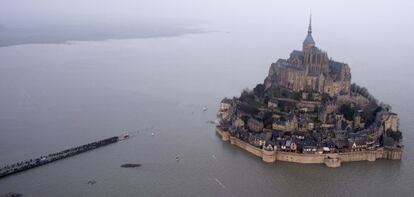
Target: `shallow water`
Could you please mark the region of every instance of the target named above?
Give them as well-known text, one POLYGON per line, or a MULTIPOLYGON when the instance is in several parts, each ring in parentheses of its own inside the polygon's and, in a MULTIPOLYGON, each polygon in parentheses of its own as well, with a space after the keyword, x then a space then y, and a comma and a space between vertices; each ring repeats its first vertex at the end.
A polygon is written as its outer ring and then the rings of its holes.
MULTIPOLYGON (((238 96, 242 89, 263 81, 271 62, 287 57, 293 46, 300 46, 301 39, 292 44, 290 38, 275 45, 275 38, 269 41, 270 35, 254 36, 249 32, 229 32, 187 35, 177 37, 104 41, 100 42, 72 42, 68 44, 34 44, 0 48, 0 165, 23 160, 127 132, 135 134, 131 139, 15 175, 0 180, 0 193, 13 192, 22 193, 26 196, 310 196, 412 196, 414 177, 413 161, 414 127, 414 106, 411 102, 414 98, 410 81, 414 73, 410 70, 410 57, 391 52, 385 57, 375 59, 380 48, 366 52, 369 47, 364 45, 353 51, 339 48, 328 52, 351 65, 353 80, 365 86, 379 99, 391 104, 400 117, 400 125, 404 135, 405 150, 402 161, 387 161, 346 163, 334 170, 323 165, 305 165, 280 162, 268 164, 242 150, 223 142, 215 133, 214 126, 206 121, 214 120, 219 101, 226 96, 238 96), (141 163, 142 167, 131 169, 119 167, 124 163, 141 163), (92 186, 86 183, 92 179, 97 182, 92 186), (392 68, 389 63, 397 56, 392 68), (175 158, 178 153, 180 157, 178 163, 175 158), (202 112, 205 105, 209 110, 202 112)), ((401 44, 407 50, 412 50, 412 46, 401 44)), ((320 48, 334 48, 328 44, 320 48)))

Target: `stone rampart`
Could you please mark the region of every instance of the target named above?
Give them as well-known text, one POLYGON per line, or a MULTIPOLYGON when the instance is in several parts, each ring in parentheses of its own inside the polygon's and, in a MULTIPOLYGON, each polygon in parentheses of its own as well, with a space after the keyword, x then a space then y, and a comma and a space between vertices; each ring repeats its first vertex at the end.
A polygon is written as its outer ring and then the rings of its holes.
POLYGON ((264 162, 271 163, 276 161, 276 151, 262 150, 262 159, 264 162))
POLYGON ((219 128, 217 128, 216 131, 221 136, 223 141, 230 141, 231 144, 239 147, 256 156, 260 157, 265 162, 270 163, 278 161, 292 162, 296 163, 309 164, 324 164, 329 167, 340 167, 342 162, 363 161, 375 161, 379 159, 400 160, 402 156, 402 150, 400 149, 381 148, 374 150, 365 151, 347 152, 341 153, 317 154, 308 154, 289 152, 278 150, 272 151, 261 149, 250 144, 244 141, 230 135, 228 131, 223 131, 219 128))
POLYGON ((251 153, 256 156, 261 157, 262 157, 262 149, 256 147, 244 141, 237 138, 231 136, 230 139, 231 144, 235 145, 251 153))

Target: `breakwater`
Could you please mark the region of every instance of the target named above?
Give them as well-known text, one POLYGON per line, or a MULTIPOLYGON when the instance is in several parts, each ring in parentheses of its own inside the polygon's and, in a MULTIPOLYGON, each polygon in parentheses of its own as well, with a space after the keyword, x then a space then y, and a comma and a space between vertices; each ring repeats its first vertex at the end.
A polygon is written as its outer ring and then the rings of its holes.
POLYGON ((383 148, 379 148, 375 150, 359 151, 351 152, 333 153, 317 154, 307 154, 301 153, 289 152, 278 150, 274 151, 270 151, 256 147, 244 141, 230 135, 230 133, 219 128, 216 128, 216 132, 220 135, 223 141, 229 141, 233 145, 237 146, 256 156, 262 158, 263 162, 272 163, 278 161, 282 161, 298 163, 307 164, 324 164, 329 167, 340 167, 342 162, 363 161, 376 161, 377 159, 400 160, 402 156, 402 149, 383 148))
POLYGON ((76 155, 95 149, 114 143, 119 141, 119 138, 115 136, 83 145, 68 149, 36 158, 24 161, 19 162, 14 164, 4 166, 4 167, 0 168, 0 178, 1 178, 21 172, 41 166, 52 162, 70 157, 76 155))

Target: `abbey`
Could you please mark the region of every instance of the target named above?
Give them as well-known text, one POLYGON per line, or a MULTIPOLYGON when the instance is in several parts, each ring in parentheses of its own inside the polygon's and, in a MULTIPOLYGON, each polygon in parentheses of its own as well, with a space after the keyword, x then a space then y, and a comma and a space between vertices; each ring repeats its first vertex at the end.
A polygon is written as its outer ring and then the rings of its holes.
POLYGON ((316 47, 312 35, 312 28, 310 19, 307 35, 303 43, 302 51, 294 50, 288 59, 280 59, 271 65, 268 74, 263 83, 259 83, 252 90, 244 89, 239 97, 225 98, 221 101, 217 115, 219 122, 215 131, 226 141, 262 158, 266 162, 284 161, 302 163, 323 163, 330 167, 339 167, 342 162, 359 161, 363 160, 374 161, 378 159, 401 159, 403 147, 398 115, 392 112, 391 106, 378 101, 367 89, 351 82, 351 73, 350 68, 347 64, 334 61, 328 57, 327 53, 316 47))
POLYGON ((350 67, 344 63, 337 62, 329 58, 326 52, 315 46, 315 41, 313 40, 312 33, 311 18, 310 20, 308 29, 308 33, 303 43, 302 51, 296 50, 293 51, 288 59, 280 59, 271 65, 268 76, 265 80, 266 89, 272 86, 280 86, 285 87, 297 92, 302 91, 315 91, 333 96, 348 94, 350 89, 351 77, 350 67))

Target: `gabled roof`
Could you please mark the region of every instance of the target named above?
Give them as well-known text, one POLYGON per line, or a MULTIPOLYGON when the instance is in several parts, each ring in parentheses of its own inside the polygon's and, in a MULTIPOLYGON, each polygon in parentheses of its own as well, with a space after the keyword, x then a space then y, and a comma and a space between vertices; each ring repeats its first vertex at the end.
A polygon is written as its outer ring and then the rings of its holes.
POLYGON ((231 104, 232 100, 228 98, 223 98, 225 99, 222 99, 221 103, 224 103, 231 104))
POLYGON ((297 50, 293 50, 290 55, 290 58, 298 57, 302 59, 303 59, 304 55, 304 52, 302 51, 297 50))
POLYGON ((287 60, 283 59, 277 59, 279 60, 275 63, 276 65, 277 66, 281 68, 288 68, 302 71, 306 70, 302 67, 300 67, 296 65, 294 65, 288 62, 287 60))

